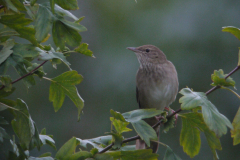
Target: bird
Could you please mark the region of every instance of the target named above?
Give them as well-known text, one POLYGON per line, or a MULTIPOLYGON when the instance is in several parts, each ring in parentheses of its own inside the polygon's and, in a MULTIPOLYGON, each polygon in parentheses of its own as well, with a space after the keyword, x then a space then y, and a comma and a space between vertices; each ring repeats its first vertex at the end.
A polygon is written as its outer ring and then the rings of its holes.
MULTIPOLYGON (((144 45, 139 47, 127 47, 127 49, 133 51, 136 55, 140 65, 136 77, 136 98, 140 109, 146 109, 155 108, 159 110, 164 110, 164 108, 169 106, 176 98, 178 91, 178 87, 179 85, 177 72, 172 62, 168 61, 166 55, 157 47, 153 45, 144 45)), ((145 149, 149 148, 153 150, 153 153, 156 153, 158 150, 158 142, 151 142, 150 147, 147 146, 143 140, 139 139, 136 142, 136 149, 145 149)), ((157 117, 153 117, 144 120, 151 126, 152 126, 158 122, 157 117)), ((160 127, 155 129, 157 135, 159 139, 159 133, 160 127)))

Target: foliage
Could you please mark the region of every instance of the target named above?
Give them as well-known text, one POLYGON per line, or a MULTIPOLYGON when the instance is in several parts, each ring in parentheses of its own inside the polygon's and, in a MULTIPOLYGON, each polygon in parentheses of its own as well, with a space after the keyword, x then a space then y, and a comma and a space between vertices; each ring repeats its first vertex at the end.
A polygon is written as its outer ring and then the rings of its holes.
MULTIPOLYGON (((135 150, 135 145, 128 145, 127 142, 134 141, 141 138, 149 147, 151 141, 159 143, 166 147, 164 160, 180 160, 181 158, 175 154, 170 147, 158 141, 157 135, 154 128, 161 124, 164 124, 164 132, 167 132, 174 127, 174 123, 178 114, 182 121, 182 128, 180 136, 180 144, 183 148, 183 151, 192 158, 199 153, 201 145, 201 139, 200 134, 202 131, 213 154, 214 159, 219 159, 216 150, 222 150, 220 139, 221 136, 227 133, 227 127, 231 129, 231 135, 233 139, 233 144, 236 145, 240 143, 240 108, 238 111, 232 123, 222 114, 218 110, 207 97, 208 94, 219 88, 229 90, 239 97, 239 95, 228 87, 235 87, 235 81, 229 76, 240 68, 240 53, 239 51, 238 66, 229 74, 224 74, 223 70, 215 70, 211 76, 213 88, 207 92, 196 92, 188 88, 183 88, 180 92, 183 96, 178 100, 181 104, 181 108, 175 112, 170 109, 166 111, 162 111, 154 109, 140 109, 123 113, 111 110, 110 113, 111 130, 107 135, 89 139, 82 139, 73 137, 64 144, 57 152, 54 159, 49 151, 37 157, 30 156, 30 151, 36 148, 40 150, 43 145, 48 145, 57 150, 55 146, 55 142, 52 135, 47 135, 45 127, 39 134, 37 126, 30 114, 27 104, 21 99, 12 100, 8 98, 16 89, 13 85, 21 80, 28 89, 36 84, 35 77, 41 79, 50 81, 49 100, 53 103, 53 107, 56 112, 62 107, 66 95, 70 98, 78 110, 78 119, 79 121, 84 106, 84 102, 78 92, 76 85, 82 83, 83 77, 76 71, 71 69, 66 57, 72 55, 69 53, 80 53, 94 58, 93 52, 88 49, 88 44, 82 42, 82 38, 79 32, 88 30, 80 24, 84 17, 77 18, 68 10, 73 10, 78 9, 77 0, 50 0, 44 3, 38 4, 36 0, 18 0, 14 1, 8 0, 1 0, 0 6, 2 9, 0 21, 1 25, 0 34, 0 80, 1 84, 0 89, 0 111, 7 110, 14 116, 11 123, 15 135, 10 137, 2 125, 7 125, 10 123, 0 116, 0 144, 4 141, 9 141, 14 150, 8 152, 7 158, 13 160, 18 160, 22 159, 31 160, 51 160, 55 159, 62 160, 82 160, 86 159, 91 160, 133 160, 131 159, 157 160, 159 154, 153 153, 151 149, 135 150), (42 66, 49 61, 56 70, 59 64, 64 63, 69 71, 65 72, 54 78, 45 77, 45 72, 42 66), (151 126, 143 120, 156 116, 160 117, 158 124, 151 126), (10 66, 14 67, 20 77, 13 81, 8 70, 10 66), (124 134, 133 130, 127 127, 130 123, 138 135, 130 138, 125 138, 124 134), (28 44, 17 43, 11 38, 15 36, 27 40, 28 44), (42 44, 52 38, 56 47, 42 44), (187 113, 178 113, 185 109, 187 113), (87 150, 90 146, 91 150, 87 150)), ((240 40, 240 30, 235 27, 224 27, 222 31, 231 33, 240 40)))

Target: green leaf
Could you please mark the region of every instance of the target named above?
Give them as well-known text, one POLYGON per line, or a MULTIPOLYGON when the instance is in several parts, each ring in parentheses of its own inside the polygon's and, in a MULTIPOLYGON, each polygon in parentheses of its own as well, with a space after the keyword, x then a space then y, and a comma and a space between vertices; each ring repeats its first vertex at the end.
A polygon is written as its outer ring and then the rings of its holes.
POLYGON ((228 77, 225 81, 225 77, 228 75, 226 73, 225 75, 222 69, 218 70, 220 71, 214 70, 214 74, 211 75, 211 78, 213 82, 211 85, 214 86, 227 86, 225 87, 231 86, 235 87, 235 81, 230 77, 228 77))
POLYGON ((38 11, 39 5, 35 5, 33 6, 29 5, 25 5, 26 11, 27 9, 27 14, 29 15, 31 19, 35 20, 36 18, 37 13, 38 11))
POLYGON ((178 115, 182 118, 182 128, 180 136, 180 145, 183 146, 183 149, 191 158, 198 154, 200 149, 201 143, 200 135, 200 131, 203 132, 207 140, 209 146, 213 154, 215 159, 217 159, 218 156, 216 152, 216 149, 220 150, 222 149, 220 141, 217 137, 214 132, 210 130, 206 124, 204 123, 203 118, 201 113, 193 112, 195 113, 190 113, 182 114, 178 115))
POLYGON ((34 28, 30 27, 24 27, 27 25, 31 23, 33 21, 30 19, 25 18, 25 14, 21 14, 23 13, 19 14, 7 15, 2 15, 0 20, 0 24, 1 23, 8 26, 9 27, 15 30, 19 33, 19 37, 24 38, 28 40, 33 44, 36 45, 38 44, 35 37, 35 32, 34 28))
POLYGON ((139 149, 141 150, 129 151, 116 151, 104 153, 105 154, 111 155, 114 159, 129 160, 158 160, 158 154, 152 153, 152 150, 150 149, 139 149))
POLYGON ((81 44, 81 45, 74 49, 74 51, 85 55, 90 56, 94 58, 96 57, 94 56, 92 51, 88 49, 88 44, 84 43, 81 44))
POLYGON ((58 20, 56 21, 54 21, 52 30, 53 38, 54 42, 56 46, 63 50, 66 42, 69 46, 75 47, 79 45, 80 45, 82 39, 79 33, 75 30, 71 28, 62 22, 58 20))
POLYGON ((11 1, 18 10, 22 11, 26 11, 25 7, 24 7, 23 3, 18 0, 11 0, 11 1))
POLYGON ((30 5, 33 6, 35 5, 33 4, 35 4, 37 0, 30 0, 30 5))
POLYGON ((20 12, 18 10, 14 5, 11 0, 3 0, 4 1, 1 3, 5 3, 5 6, 9 9, 10 9, 15 12, 20 12))
POLYGON ((112 156, 108 154, 97 154, 94 156, 94 160, 114 160, 112 156))
POLYGON ((0 80, 3 86, 4 85, 5 86, 4 90, 7 92, 10 92, 12 89, 12 83, 11 85, 12 81, 10 77, 11 76, 6 75, 4 76, 0 76, 0 80))
MULTIPOLYGON (((164 132, 166 133, 170 130, 168 129, 174 128, 174 125, 176 120, 175 116, 173 116, 169 118, 168 117, 167 122, 164 123, 164 132)), ((171 109, 169 107, 168 115, 172 114, 173 113, 171 109)))
POLYGON ((19 34, 14 30, 7 27, 8 28, 4 28, 0 29, 0 39, 3 43, 3 40, 5 43, 5 39, 7 39, 12 36, 19 36, 19 34))
POLYGON ((0 52, 0 64, 1 64, 14 52, 10 49, 12 49, 14 45, 14 40, 12 39, 7 40, 5 43, 1 43, 0 46, 2 45, 3 47, 0 52))
MULTIPOLYGON (((43 69, 43 66, 39 67, 34 73, 35 74, 40 78, 41 78, 46 74, 43 69)), ((27 69, 30 73, 32 71, 40 65, 41 64, 33 63, 32 66, 27 68, 27 69)))
POLYGON ((233 127, 233 129, 231 131, 231 136, 233 139, 233 145, 236 145, 240 143, 240 108, 239 108, 236 114, 232 123, 233 127))
POLYGON ((78 9, 77 0, 58 0, 54 2, 63 8, 67 10, 74 10, 78 9))
POLYGON ((72 138, 63 145, 56 154, 55 158, 58 159, 62 160, 67 159, 74 153, 76 148, 79 144, 79 141, 74 137, 72 138))
POLYGON ((131 151, 136 150, 136 145, 126 145, 122 147, 119 149, 122 151, 131 151))
POLYGON ((118 112, 111 109, 110 112, 111 114, 114 118, 119 120, 123 122, 127 122, 126 121, 122 115, 122 114, 118 112))
MULTIPOLYGON (((104 146, 104 147, 110 144, 112 140, 112 136, 108 135, 110 136, 102 136, 90 139, 85 140, 87 141, 79 139, 81 140, 79 141, 83 141, 84 145, 82 146, 86 148, 86 146, 88 142, 89 141, 95 143, 95 144, 104 146)), ((82 145, 82 142, 80 142, 80 145, 82 145)), ((95 145, 94 146, 95 148, 95 145)))
POLYGON ((12 94, 15 90, 14 86, 10 92, 6 92, 5 90, 0 90, 0 99, 6 97, 7 97, 12 94))
POLYGON ((19 111, 13 110, 12 110, 14 114, 15 119, 13 119, 11 123, 14 131, 15 133, 18 137, 21 145, 28 149, 29 147, 30 142, 35 133, 35 129, 33 120, 32 120, 28 110, 28 108, 25 102, 20 99, 17 99, 16 104, 17 102, 17 105, 13 107, 19 111))
POLYGON ((232 34, 238 38, 240 41, 240 29, 232 26, 228 26, 226 27, 221 27, 223 28, 222 31, 224 32, 228 32, 232 34))
POLYGON ((93 157, 93 156, 90 152, 84 151, 81 151, 77 152, 68 157, 68 160, 85 160, 85 159, 93 157))
POLYGON ((2 118, 0 115, 0 125, 5 125, 9 124, 8 121, 5 120, 3 116, 2 118))
POLYGON ((122 134, 120 133, 132 131, 131 129, 127 128, 127 124, 128 126, 129 122, 124 122, 120 120, 116 119, 112 117, 110 117, 110 120, 114 126, 117 132, 117 133, 122 134))
POLYGON ((166 149, 165 155, 163 160, 181 160, 181 158, 176 155, 168 145, 167 147, 167 151, 166 149))
POLYGON ((222 135, 227 133, 227 126, 231 129, 233 128, 230 122, 223 114, 219 113, 219 112, 215 106, 208 100, 204 92, 194 92, 188 88, 184 88, 178 93, 180 93, 184 96, 179 99, 179 102, 183 104, 181 104, 181 109, 184 110, 189 110, 197 107, 200 106, 202 107, 202 112, 204 121, 209 128, 211 130, 215 132, 218 137, 221 137, 222 135))
POLYGON ((87 144, 89 144, 93 147, 99 150, 102 150, 102 148, 97 144, 91 141, 91 139, 89 139, 83 140, 79 138, 75 138, 80 142, 80 146, 85 147, 83 148, 87 148, 87 144))
POLYGON ((131 122, 135 130, 141 138, 142 139, 144 140, 148 147, 149 145, 150 147, 150 140, 158 140, 158 138, 155 130, 149 125, 145 122, 145 121, 141 120, 136 122, 131 122))
POLYGON ((162 112, 163 114, 163 111, 154 109, 137 109, 139 110, 135 110, 128 112, 122 114, 123 116, 126 120, 126 121, 131 122, 135 122, 139 121, 143 119, 150 118, 161 114, 162 112))
POLYGON ((48 60, 55 59, 59 59, 63 62, 69 67, 70 63, 65 59, 67 58, 63 55, 64 54, 60 52, 56 52, 51 46, 51 50, 47 51, 39 49, 41 48, 36 48, 39 52, 40 56, 39 54, 39 59, 41 60, 45 60, 43 61, 48 60))
MULTIPOLYGON (((24 59, 19 55, 12 54, 7 60, 7 63, 11 64, 16 70, 21 77, 27 74, 29 70, 25 69, 29 67, 29 62, 31 65, 31 63, 24 59)), ((27 88, 32 87, 30 86, 35 85, 35 81, 32 75, 30 75, 22 79, 24 84, 25 84, 27 88)))
POLYGON ((56 150, 55 142, 50 136, 46 135, 41 135, 40 133, 39 137, 43 145, 47 144, 56 150))
POLYGON ((50 157, 52 153, 51 152, 47 152, 45 153, 44 153, 38 157, 50 157))
POLYGON ((122 142, 124 138, 123 137, 120 133, 117 133, 117 132, 113 130, 112 132, 108 133, 106 133, 112 135, 112 142, 115 144, 111 147, 114 149, 118 149, 121 148, 122 142))
POLYGON ((36 35, 35 35, 37 40, 39 43, 43 41, 47 36, 50 31, 52 26, 53 16, 50 10, 46 7, 42 5, 39 5, 39 10, 38 10, 35 23, 36 35))
POLYGON ((55 4, 54 9, 55 10, 55 14, 56 14, 58 18, 63 18, 65 16, 69 17, 70 18, 71 18, 76 21, 77 19, 78 21, 78 18, 70 12, 60 7, 59 5, 55 4))
MULTIPOLYGON (((14 107, 16 104, 16 102, 8 99, 0 99, 0 111, 2 111, 6 109, 14 107)), ((7 93, 9 93, 8 91, 7 93)))
POLYGON ((0 127, 0 142, 3 142, 3 138, 8 139, 10 139, 10 137, 6 132, 4 128, 0 127))
POLYGON ((31 156, 26 160, 54 160, 54 158, 50 157, 39 157, 41 158, 35 157, 31 157, 31 156))
POLYGON ((38 50, 39 48, 31 44, 15 44, 15 45, 12 50, 13 50, 13 53, 21 56, 25 58, 35 58, 40 55, 39 54, 40 51, 38 50))
POLYGON ((77 88, 74 86, 82 82, 83 77, 79 74, 78 75, 77 71, 68 71, 52 79, 51 82, 49 94, 49 100, 54 103, 53 104, 55 111, 58 111, 61 107, 64 101, 66 95, 72 100, 78 109, 78 120, 80 119, 80 115, 84 105, 84 101, 83 100, 78 93, 77 88))
POLYGON ((54 15, 55 12, 55 8, 54 10, 55 4, 55 0, 50 0, 50 4, 51 10, 54 15))

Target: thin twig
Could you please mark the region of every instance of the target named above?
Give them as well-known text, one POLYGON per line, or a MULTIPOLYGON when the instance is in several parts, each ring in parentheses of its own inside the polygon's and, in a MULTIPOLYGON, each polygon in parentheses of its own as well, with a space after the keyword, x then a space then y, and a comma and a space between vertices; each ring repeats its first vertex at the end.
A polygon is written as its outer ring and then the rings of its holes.
MULTIPOLYGON (((42 63, 37 67, 25 75, 19 78, 12 82, 10 83, 13 84, 28 76, 31 75, 43 65, 48 61, 45 61, 42 63)), ((0 87, 0 90, 6 87, 3 85, 0 87)))
MULTIPOLYGON (((122 141, 122 144, 129 142, 134 141, 141 138, 140 137, 138 134, 137 136, 131 137, 126 139, 122 141)), ((222 87, 218 86, 214 86, 216 87, 213 87, 204 94, 208 95, 214 91, 222 87)), ((102 150, 98 153, 103 153, 111 149, 114 144, 113 142, 112 144, 111 144, 103 149, 104 150, 102 150)), ((232 70, 225 78, 226 79, 238 70, 240 69, 240 66, 238 66, 232 70)), ((166 117, 168 119, 175 115, 176 114, 182 111, 181 107, 180 109, 177 110, 171 114, 166 117)), ((161 124, 163 119, 163 117, 159 118, 159 121, 154 125, 151 127, 155 128, 161 124)))

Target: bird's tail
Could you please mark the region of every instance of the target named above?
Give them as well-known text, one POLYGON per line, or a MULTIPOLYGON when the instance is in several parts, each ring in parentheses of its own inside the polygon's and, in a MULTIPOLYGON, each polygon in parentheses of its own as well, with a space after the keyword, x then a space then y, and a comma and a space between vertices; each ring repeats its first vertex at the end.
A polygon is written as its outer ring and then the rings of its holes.
MULTIPOLYGON (((136 141, 136 149, 152 149, 153 151, 153 153, 157 153, 159 144, 156 142, 152 142, 151 140, 150 144, 150 147, 148 147, 144 141, 144 140, 139 139, 137 140, 136 141)), ((156 118, 154 117, 152 118, 146 119, 145 121, 151 126, 152 126, 158 122, 156 118)), ((160 127, 158 127, 155 129, 158 139, 159 139, 159 133, 160 127)))

